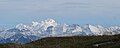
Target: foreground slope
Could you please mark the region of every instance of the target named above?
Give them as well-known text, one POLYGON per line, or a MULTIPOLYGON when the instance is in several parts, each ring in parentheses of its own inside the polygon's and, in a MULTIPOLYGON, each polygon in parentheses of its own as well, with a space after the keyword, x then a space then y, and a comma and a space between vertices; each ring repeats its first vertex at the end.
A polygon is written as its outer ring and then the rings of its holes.
POLYGON ((33 42, 21 45, 17 44, 6 44, 0 45, 0 47, 5 48, 9 48, 7 47, 11 48, 9 47, 14 48, 97 48, 95 47, 104 48, 120 48, 120 35, 116 35, 112 36, 78 36, 64 37, 49 37, 45 38, 35 41, 33 41, 33 42))
POLYGON ((29 43, 31 45, 44 48, 59 48, 57 47, 64 48, 74 48, 87 47, 106 47, 104 48, 109 47, 115 47, 119 46, 120 48, 120 35, 115 35, 117 36, 81 36, 67 37, 50 37, 39 40, 29 43))

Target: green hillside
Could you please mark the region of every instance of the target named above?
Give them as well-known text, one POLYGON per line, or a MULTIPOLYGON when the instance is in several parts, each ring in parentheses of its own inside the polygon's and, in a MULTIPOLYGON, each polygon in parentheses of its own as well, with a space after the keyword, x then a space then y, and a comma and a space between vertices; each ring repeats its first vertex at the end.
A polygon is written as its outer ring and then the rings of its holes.
POLYGON ((96 47, 101 48, 120 48, 120 35, 116 35, 112 36, 79 36, 65 37, 51 37, 45 38, 35 41, 33 41, 33 42, 21 45, 17 44, 2 44, 1 43, 0 48, 98 48, 96 47))

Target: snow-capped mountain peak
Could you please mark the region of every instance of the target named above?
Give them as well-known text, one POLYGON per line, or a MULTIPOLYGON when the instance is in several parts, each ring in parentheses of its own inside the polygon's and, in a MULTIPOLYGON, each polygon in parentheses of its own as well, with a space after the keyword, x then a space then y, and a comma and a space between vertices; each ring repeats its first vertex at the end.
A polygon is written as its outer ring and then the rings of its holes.
POLYGON ((100 35, 101 33, 100 34, 100 29, 97 27, 89 24, 85 24, 87 25, 83 26, 83 32, 84 32, 88 35, 100 35))
POLYGON ((38 25, 39 23, 40 25, 40 23, 34 21, 32 22, 32 26, 34 26, 34 27, 38 25))
POLYGON ((25 25, 21 23, 17 25, 16 24, 16 28, 21 29, 19 30, 26 29, 27 29, 27 25, 25 25))
POLYGON ((44 21, 41 21, 41 26, 44 30, 48 30, 46 29, 50 26, 56 27, 57 25, 56 21, 52 19, 48 19, 44 21))
POLYGON ((98 28, 95 26, 89 25, 89 27, 92 33, 98 35, 100 35, 101 34, 99 28, 98 28))

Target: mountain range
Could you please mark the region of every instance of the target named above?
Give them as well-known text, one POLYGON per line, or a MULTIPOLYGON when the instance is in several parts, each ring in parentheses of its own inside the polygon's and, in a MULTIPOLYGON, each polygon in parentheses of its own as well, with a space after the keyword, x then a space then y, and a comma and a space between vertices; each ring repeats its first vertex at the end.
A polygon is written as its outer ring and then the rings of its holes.
POLYGON ((120 26, 102 27, 104 26, 99 25, 95 25, 87 24, 83 26, 81 26, 77 24, 67 25, 69 24, 61 24, 57 23, 54 19, 46 19, 46 20, 39 22, 32 22, 32 24, 26 25, 21 23, 21 24, 16 25, 16 27, 9 29, 0 29, 0 43, 17 43, 22 44, 29 43, 29 42, 37 40, 42 38, 49 37, 58 37, 73 36, 98 36, 109 35, 113 35, 120 34, 120 26))

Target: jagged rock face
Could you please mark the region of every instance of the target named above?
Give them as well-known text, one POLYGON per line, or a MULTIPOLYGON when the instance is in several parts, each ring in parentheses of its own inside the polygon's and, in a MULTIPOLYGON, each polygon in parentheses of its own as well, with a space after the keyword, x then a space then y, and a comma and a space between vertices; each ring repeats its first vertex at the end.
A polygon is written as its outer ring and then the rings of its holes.
POLYGON ((84 26, 79 26, 78 24, 68 25, 67 24, 59 25, 58 24, 55 20, 51 19, 47 19, 47 20, 39 22, 31 22, 33 23, 29 25, 19 24, 15 26, 17 27, 10 29, 4 30, 0 30, 0 43, 8 43, 12 42, 21 43, 26 43, 37 40, 38 39, 40 39, 46 37, 54 37, 69 36, 83 36, 98 35, 111 35, 120 34, 120 26, 105 27, 99 25, 95 26, 88 24, 84 26))

